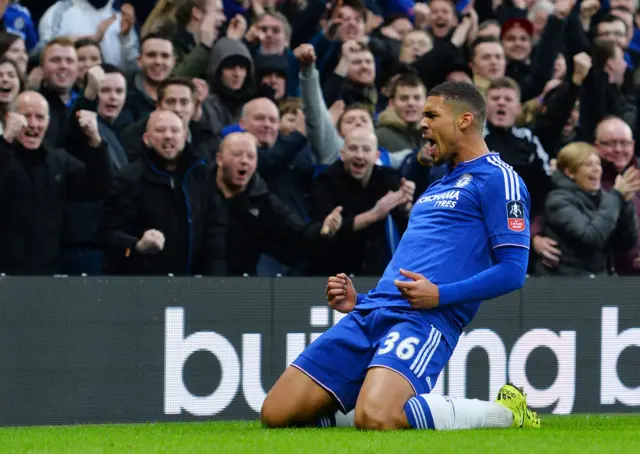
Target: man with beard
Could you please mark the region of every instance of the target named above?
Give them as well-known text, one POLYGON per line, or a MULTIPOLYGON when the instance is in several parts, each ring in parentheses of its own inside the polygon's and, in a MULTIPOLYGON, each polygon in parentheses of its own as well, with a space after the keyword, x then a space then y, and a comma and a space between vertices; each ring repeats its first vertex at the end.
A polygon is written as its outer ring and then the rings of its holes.
POLYGON ((186 143, 186 133, 183 122, 175 113, 160 109, 150 116, 143 139, 146 147, 144 158, 122 169, 105 203, 102 227, 103 244, 107 255, 105 270, 111 274, 123 275, 225 275, 225 236, 226 226, 224 213, 216 209, 213 196, 213 184, 207 164, 195 155, 191 146, 186 143))
POLYGON ((342 55, 340 61, 324 86, 324 94, 327 105, 331 105, 338 100, 343 100, 345 105, 356 104, 363 104, 369 106, 370 112, 374 114, 378 99, 378 91, 375 85, 376 69, 373 53, 366 46, 354 41, 346 41, 342 47, 342 55))
MULTIPOLYGON (((195 118, 199 101, 197 97, 197 87, 191 79, 180 77, 171 77, 162 81, 157 88, 157 94, 158 98, 157 109, 173 111, 180 118, 187 135, 187 142, 192 145, 196 154, 207 160, 212 160, 219 142, 217 137, 212 130, 209 122, 211 111, 208 105, 203 105, 200 118, 195 118)), ((128 155, 130 161, 136 160, 143 156, 146 150, 142 137, 147 128, 148 117, 146 116, 122 130, 119 136, 122 144, 128 155)))
POLYGON ((311 197, 311 220, 320 221, 337 206, 342 206, 343 224, 333 243, 320 251, 311 262, 312 275, 332 275, 342 272, 359 276, 378 276, 383 273, 393 252, 388 224, 393 223, 400 233, 404 232, 413 203, 415 186, 413 182, 402 179, 395 169, 375 165, 379 155, 377 139, 373 132, 365 128, 352 130, 345 138, 345 144, 341 152, 341 159, 319 175, 313 187, 311 197))
POLYGON ((141 53, 138 60, 140 71, 134 73, 128 83, 129 91, 122 121, 127 124, 134 122, 146 117, 155 110, 158 97, 158 86, 169 77, 173 70, 176 62, 172 42, 164 36, 155 34, 149 34, 143 38, 141 45, 141 53))
POLYGON ((221 145, 217 157, 216 182, 219 206, 224 207, 228 212, 229 226, 227 236, 227 250, 232 252, 227 255, 227 266, 229 275, 256 275, 258 263, 262 254, 266 253, 293 267, 297 267, 319 248, 326 247, 327 242, 340 228, 342 221, 341 212, 343 207, 336 207, 320 223, 304 224, 296 216, 292 216, 286 205, 270 192, 267 186, 256 172, 258 159, 257 142, 254 136, 245 132, 227 134, 221 145))
POLYGON ((19 95, 16 101, 16 110, 7 115, 3 137, 0 141, 0 206, 5 214, 0 221, 0 272, 9 274, 32 275, 48 275, 60 273, 60 249, 65 207, 70 200, 90 201, 100 199, 109 190, 113 174, 105 144, 99 133, 96 113, 89 112, 81 114, 78 119, 81 132, 87 137, 89 147, 82 157, 84 163, 60 149, 53 149, 43 143, 50 119, 47 101, 40 93, 28 91, 19 95))
MULTIPOLYGON (((126 78, 120 70, 112 65, 103 64, 89 68, 84 99, 78 101, 78 107, 70 120, 70 132, 67 149, 71 155, 80 157, 90 152, 90 137, 82 133, 81 118, 97 114, 98 131, 107 148, 114 172, 118 171, 128 163, 126 151, 112 128, 124 105, 126 97, 126 78), (97 100, 92 103, 88 98, 97 100)), ((103 206, 103 200, 87 202, 73 202, 69 204, 67 211, 68 218, 63 239, 64 248, 62 273, 72 275, 86 274, 99 275, 102 270, 102 252, 100 246, 99 229, 103 206)))

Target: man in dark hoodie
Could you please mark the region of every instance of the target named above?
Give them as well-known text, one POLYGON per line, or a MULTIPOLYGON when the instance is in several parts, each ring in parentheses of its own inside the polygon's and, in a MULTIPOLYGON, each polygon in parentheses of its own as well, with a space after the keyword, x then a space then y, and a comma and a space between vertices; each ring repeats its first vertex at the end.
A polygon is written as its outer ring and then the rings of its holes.
POLYGON ((227 38, 222 38, 214 45, 209 69, 208 80, 212 94, 206 102, 212 108, 212 114, 210 120, 213 133, 220 133, 225 126, 237 123, 240 117, 243 105, 253 97, 255 86, 255 73, 253 60, 249 51, 242 42, 227 38))
POLYGON ((227 210, 229 226, 227 237, 227 266, 229 275, 236 276, 245 274, 256 275, 258 262, 263 253, 268 253, 283 262, 295 267, 317 249, 326 247, 327 242, 340 228, 342 222, 341 207, 334 208, 322 222, 306 224, 299 221, 276 196, 272 194, 256 172, 258 156, 256 139, 250 133, 240 132, 227 135, 221 145, 217 157, 216 183, 217 189, 217 204, 227 210))
POLYGON ((113 188, 105 203, 102 230, 103 243, 107 254, 105 270, 111 274, 138 275, 194 275, 225 275, 225 234, 226 226, 224 214, 216 209, 213 196, 214 186, 209 168, 205 162, 197 157, 185 140, 186 134, 182 121, 175 113, 159 109, 150 116, 144 138, 146 148, 143 159, 124 168, 119 175, 113 188))

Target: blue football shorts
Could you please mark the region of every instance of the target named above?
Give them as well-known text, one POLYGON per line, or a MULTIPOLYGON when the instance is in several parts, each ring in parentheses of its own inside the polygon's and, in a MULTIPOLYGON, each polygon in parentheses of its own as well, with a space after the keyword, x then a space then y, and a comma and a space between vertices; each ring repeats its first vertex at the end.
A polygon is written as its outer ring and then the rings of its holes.
POLYGON ((420 311, 397 308, 380 308, 369 310, 354 310, 310 344, 291 365, 302 371, 335 397, 343 412, 347 413, 354 408, 368 369, 372 367, 382 367, 390 369, 402 375, 412 386, 416 395, 431 392, 440 374, 451 357, 453 349, 439 331, 427 321, 420 311))

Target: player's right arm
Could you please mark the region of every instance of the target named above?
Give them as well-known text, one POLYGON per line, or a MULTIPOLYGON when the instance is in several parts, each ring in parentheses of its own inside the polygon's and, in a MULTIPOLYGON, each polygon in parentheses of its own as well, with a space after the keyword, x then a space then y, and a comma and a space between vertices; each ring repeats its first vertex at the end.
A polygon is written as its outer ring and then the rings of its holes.
POLYGON ((326 295, 329 306, 333 309, 343 313, 350 313, 360 300, 360 296, 356 292, 352 282, 346 274, 341 273, 337 275, 329 277, 326 289, 326 295))
POLYGON ((511 292, 520 288, 524 285, 529 255, 530 233, 530 222, 529 218, 530 200, 525 184, 516 172, 497 158, 488 157, 489 161, 495 168, 478 192, 479 201, 486 230, 496 263, 491 267, 470 278, 457 282, 438 286, 439 296, 438 305, 460 304, 491 299, 511 292))

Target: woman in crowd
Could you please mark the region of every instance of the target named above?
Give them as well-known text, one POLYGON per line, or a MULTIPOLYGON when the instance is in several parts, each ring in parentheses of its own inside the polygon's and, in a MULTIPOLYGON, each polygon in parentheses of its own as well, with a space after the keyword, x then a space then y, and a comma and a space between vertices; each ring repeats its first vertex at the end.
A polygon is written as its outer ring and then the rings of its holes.
POLYGON ((572 276, 605 274, 609 272, 613 248, 630 248, 635 245, 638 234, 635 209, 630 200, 640 188, 640 173, 636 168, 631 168, 617 177, 614 187, 610 192, 605 192, 601 186, 602 169, 599 155, 594 147, 587 143, 575 142, 564 147, 558 154, 557 170, 552 177, 554 187, 546 199, 543 234, 558 243, 558 248, 561 252, 559 263, 554 266, 546 262, 544 258, 539 261, 539 272, 544 275, 561 275, 572 276))
POLYGON ((4 131, 4 126, 6 115, 10 111, 13 104, 18 95, 24 88, 23 78, 21 76, 20 70, 16 62, 5 57, 0 57, 0 136, 4 131))
POLYGON ((26 77, 28 62, 29 59, 27 54, 24 40, 20 37, 12 33, 6 32, 0 32, 0 56, 14 61, 16 64, 21 78, 26 77))

